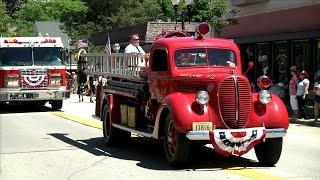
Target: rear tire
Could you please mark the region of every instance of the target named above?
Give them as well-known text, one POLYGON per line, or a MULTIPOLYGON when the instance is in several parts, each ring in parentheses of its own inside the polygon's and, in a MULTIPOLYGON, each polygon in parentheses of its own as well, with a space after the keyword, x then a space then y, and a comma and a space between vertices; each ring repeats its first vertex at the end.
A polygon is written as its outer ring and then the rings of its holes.
POLYGON ((51 106, 53 110, 60 110, 62 108, 63 104, 63 100, 55 100, 51 102, 51 106))
POLYGON ((105 105, 103 109, 101 118, 103 122, 103 133, 105 142, 108 146, 124 144, 128 143, 131 137, 131 132, 124 131, 120 129, 118 129, 112 126, 112 122, 110 114, 109 106, 107 105, 105 105))
POLYGON ((283 139, 281 138, 269 138, 264 140, 266 141, 264 142, 262 142, 257 145, 254 149, 255 149, 256 156, 260 163, 265 164, 263 165, 273 166, 277 163, 280 158, 282 149, 282 143, 283 139))
POLYGON ((165 152, 169 165, 175 167, 175 166, 179 166, 184 164, 189 161, 188 160, 190 151, 190 140, 186 138, 186 135, 177 131, 176 131, 172 118, 170 114, 169 113, 165 120, 164 143, 164 148, 165 152))

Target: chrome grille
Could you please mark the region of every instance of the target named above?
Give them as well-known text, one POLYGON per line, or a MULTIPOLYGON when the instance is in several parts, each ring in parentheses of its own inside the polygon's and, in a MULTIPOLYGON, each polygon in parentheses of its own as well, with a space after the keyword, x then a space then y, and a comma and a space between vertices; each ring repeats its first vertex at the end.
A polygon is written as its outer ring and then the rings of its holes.
POLYGON ((27 90, 28 89, 46 89, 48 86, 48 71, 44 69, 39 69, 41 70, 20 70, 21 84, 21 89, 27 90), (36 81, 38 80, 39 82, 36 81))
POLYGON ((240 128, 244 128, 246 125, 249 119, 251 108, 250 85, 248 81, 239 77, 233 76, 223 80, 220 85, 218 91, 218 99, 220 115, 224 124, 229 128, 235 129, 240 128))

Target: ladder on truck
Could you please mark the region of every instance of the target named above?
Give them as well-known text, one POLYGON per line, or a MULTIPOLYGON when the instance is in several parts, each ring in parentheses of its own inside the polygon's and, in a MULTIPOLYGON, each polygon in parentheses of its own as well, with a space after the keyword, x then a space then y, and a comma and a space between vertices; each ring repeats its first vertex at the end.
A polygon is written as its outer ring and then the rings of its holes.
POLYGON ((113 77, 129 79, 136 80, 140 80, 142 79, 141 75, 141 71, 143 71, 147 65, 147 63, 144 58, 140 57, 140 54, 126 53, 114 53, 110 54, 104 53, 84 53, 80 55, 78 63, 78 70, 82 70, 88 75, 95 75, 107 77, 113 77), (145 66, 138 66, 140 60, 145 62, 145 66))

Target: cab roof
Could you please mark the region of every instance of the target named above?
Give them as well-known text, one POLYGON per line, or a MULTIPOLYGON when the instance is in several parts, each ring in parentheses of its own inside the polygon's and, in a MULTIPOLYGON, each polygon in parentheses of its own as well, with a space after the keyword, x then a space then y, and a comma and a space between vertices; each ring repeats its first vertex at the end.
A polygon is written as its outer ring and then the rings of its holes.
POLYGON ((216 47, 225 49, 229 49, 235 51, 235 52, 239 52, 238 46, 236 44, 233 40, 229 39, 205 37, 202 39, 198 39, 195 37, 172 37, 170 38, 162 38, 155 41, 152 46, 155 47, 160 46, 164 46, 168 49, 172 49, 197 48, 212 47, 216 47))

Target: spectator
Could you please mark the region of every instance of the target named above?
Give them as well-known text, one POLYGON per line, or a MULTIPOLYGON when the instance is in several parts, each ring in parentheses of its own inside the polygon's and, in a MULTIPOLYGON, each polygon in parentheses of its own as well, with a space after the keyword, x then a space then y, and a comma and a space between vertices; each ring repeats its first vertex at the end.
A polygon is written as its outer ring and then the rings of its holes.
POLYGON ((275 89, 273 93, 277 95, 278 96, 283 100, 285 99, 285 90, 282 88, 284 88, 284 84, 280 82, 275 85, 275 89))
POLYGON ((315 103, 314 106, 314 111, 315 117, 314 121, 317 122, 318 120, 320 105, 320 72, 317 77, 314 79, 316 80, 314 85, 314 89, 313 91, 315 92, 314 103, 315 103))
POLYGON ((259 91, 259 89, 255 82, 251 82, 251 92, 254 93, 259 91))
POLYGON ((298 118, 299 114, 299 110, 297 98, 297 89, 299 81, 298 74, 297 75, 298 70, 296 66, 292 66, 290 69, 292 77, 289 83, 289 87, 290 103, 292 109, 294 114, 293 113, 292 119, 294 119, 298 118))
POLYGON ((94 79, 91 75, 89 78, 88 86, 90 97, 90 102, 93 103, 93 98, 92 100, 93 94, 95 94, 95 88, 94 79))
POLYGON ((316 82, 318 77, 320 76, 320 65, 318 65, 318 68, 316 72, 314 78, 315 83, 316 82))
POLYGON ((125 53, 137 53, 142 55, 142 58, 140 58, 138 63, 138 67, 144 67, 146 65, 145 58, 146 58, 145 54, 146 54, 145 52, 139 44, 140 42, 139 35, 137 34, 132 34, 130 38, 130 44, 126 46, 125 51, 125 53))
POLYGON ((307 115, 305 107, 305 98, 308 93, 308 90, 310 82, 307 77, 308 77, 308 73, 307 72, 303 70, 300 74, 300 82, 298 84, 297 93, 297 97, 298 105, 301 115, 304 119, 307 119, 307 115))
POLYGON ((270 85, 269 92, 271 93, 275 93, 277 90, 277 88, 274 80, 271 80, 270 85))

